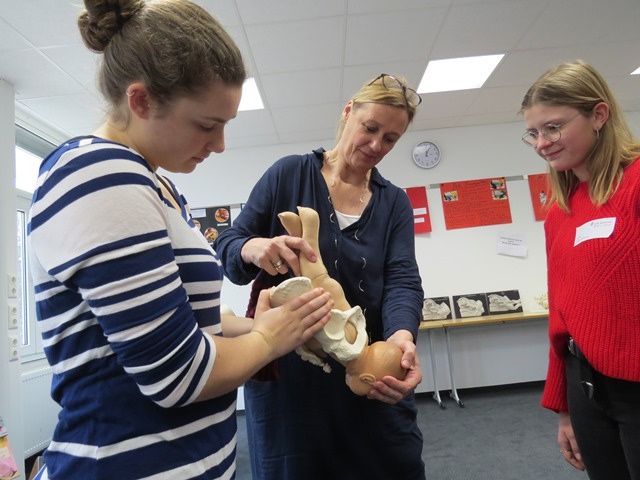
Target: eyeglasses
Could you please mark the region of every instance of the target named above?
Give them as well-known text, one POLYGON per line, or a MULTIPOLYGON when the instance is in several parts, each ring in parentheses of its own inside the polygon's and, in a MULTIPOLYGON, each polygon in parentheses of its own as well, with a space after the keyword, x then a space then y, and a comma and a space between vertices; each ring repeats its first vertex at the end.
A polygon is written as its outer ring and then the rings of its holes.
POLYGON ((539 131, 532 130, 524 133, 521 138, 524 143, 535 148, 537 144, 539 136, 542 135, 547 140, 552 143, 559 141, 561 137, 561 129, 571 121, 580 115, 579 113, 562 123, 558 124, 550 124, 546 125, 539 131))
POLYGON ((368 84, 367 86, 371 85, 380 79, 385 88, 389 89, 394 88, 401 88, 403 92, 407 104, 411 103, 413 106, 417 107, 422 101, 421 96, 413 89, 409 87, 404 84, 394 76, 388 74, 382 73, 368 84))

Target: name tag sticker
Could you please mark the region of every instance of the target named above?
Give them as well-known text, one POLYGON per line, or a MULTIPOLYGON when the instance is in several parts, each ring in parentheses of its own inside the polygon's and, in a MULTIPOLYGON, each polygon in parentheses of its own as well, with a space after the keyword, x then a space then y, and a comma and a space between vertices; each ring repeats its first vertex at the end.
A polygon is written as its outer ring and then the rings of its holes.
POLYGON ((591 221, 584 224, 576 229, 576 235, 574 245, 575 246, 587 240, 598 238, 606 238, 610 237, 614 229, 616 221, 616 217, 610 217, 608 218, 603 218, 591 221))

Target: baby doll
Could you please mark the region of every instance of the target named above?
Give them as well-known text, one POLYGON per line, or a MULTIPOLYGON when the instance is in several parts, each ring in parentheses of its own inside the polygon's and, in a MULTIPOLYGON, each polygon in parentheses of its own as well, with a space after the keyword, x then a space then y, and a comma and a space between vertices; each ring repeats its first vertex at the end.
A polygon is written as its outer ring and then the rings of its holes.
POLYGON ((369 345, 364 316, 359 306, 351 307, 347 301, 342 288, 337 281, 329 276, 321 257, 318 243, 319 219, 317 212, 310 208, 298 207, 298 214, 291 212, 284 212, 278 215, 289 235, 303 238, 317 254, 317 262, 311 262, 302 254, 299 258, 301 275, 287 280, 271 290, 271 305, 277 306, 298 295, 313 288, 321 287, 332 294, 335 305, 331 318, 325 327, 303 346, 295 350, 304 359, 322 367, 327 373, 331 369, 324 359, 329 355, 346 367, 346 383, 356 395, 367 395, 373 383, 387 375, 400 379, 404 378, 406 371, 401 365, 402 352, 399 346, 390 342, 380 341, 369 345))

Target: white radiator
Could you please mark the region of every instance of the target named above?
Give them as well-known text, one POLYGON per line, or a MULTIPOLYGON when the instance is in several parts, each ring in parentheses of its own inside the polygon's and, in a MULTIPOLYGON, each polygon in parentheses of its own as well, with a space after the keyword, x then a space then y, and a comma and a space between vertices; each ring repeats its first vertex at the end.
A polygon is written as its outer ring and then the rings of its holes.
POLYGON ((48 366, 22 374, 24 409, 24 445, 25 449, 24 456, 26 458, 46 448, 50 443, 60 408, 51 398, 50 393, 52 375, 51 370, 48 366))

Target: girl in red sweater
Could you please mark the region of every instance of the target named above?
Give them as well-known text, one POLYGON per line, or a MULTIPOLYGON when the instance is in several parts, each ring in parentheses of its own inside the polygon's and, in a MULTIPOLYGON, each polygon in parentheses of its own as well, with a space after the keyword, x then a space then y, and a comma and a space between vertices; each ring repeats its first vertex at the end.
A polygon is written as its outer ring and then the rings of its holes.
POLYGON ((573 61, 548 70, 528 90, 521 105, 526 127, 522 140, 548 162, 552 191, 545 227, 548 271, 550 352, 548 372, 542 400, 542 406, 559 413, 558 443, 564 459, 576 468, 586 470, 591 480, 640 480, 640 161, 640 143, 630 130, 614 97, 602 76, 591 66, 582 61, 573 61))

